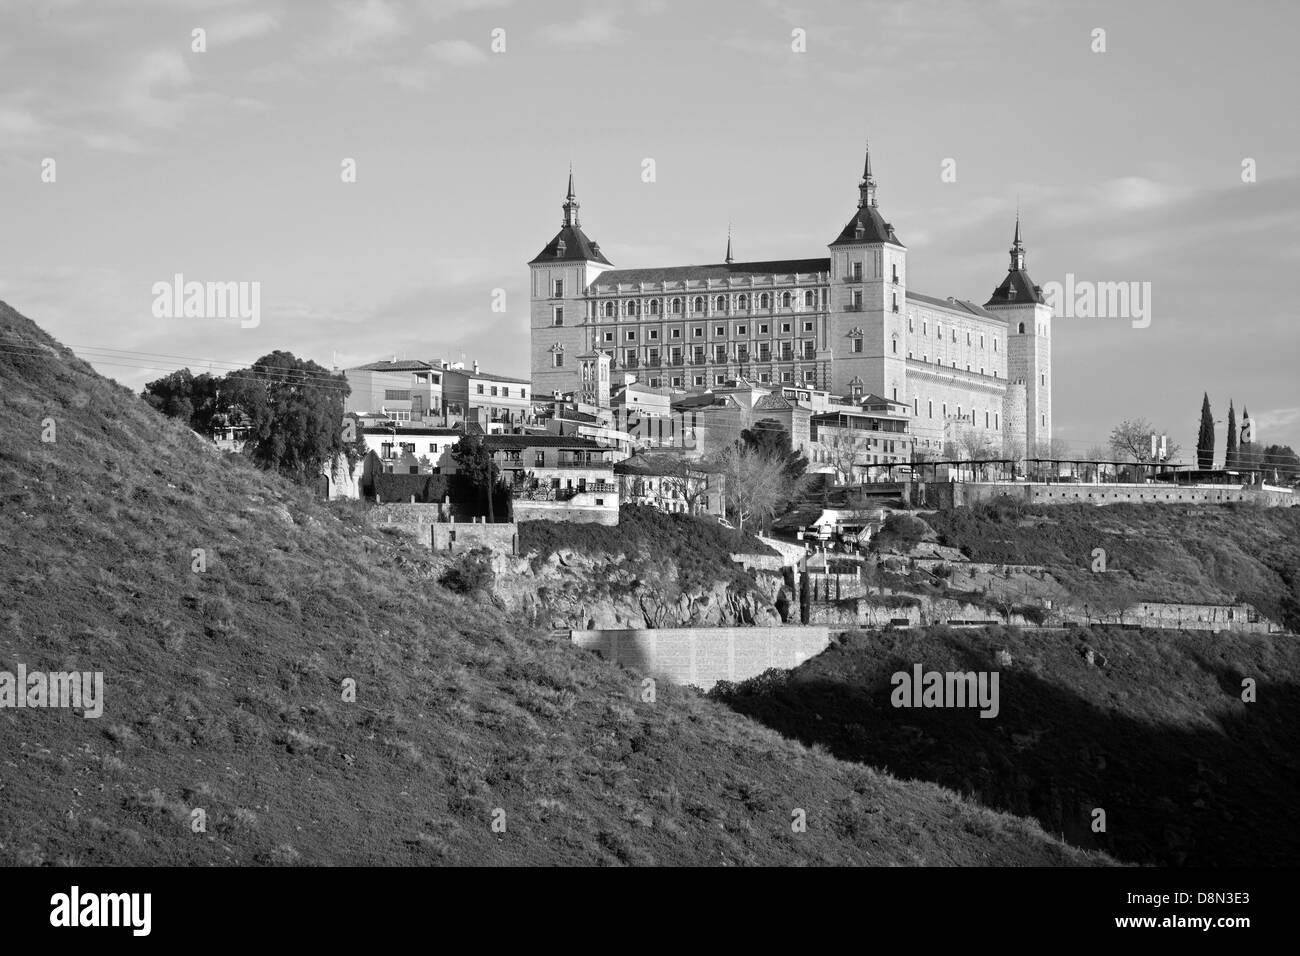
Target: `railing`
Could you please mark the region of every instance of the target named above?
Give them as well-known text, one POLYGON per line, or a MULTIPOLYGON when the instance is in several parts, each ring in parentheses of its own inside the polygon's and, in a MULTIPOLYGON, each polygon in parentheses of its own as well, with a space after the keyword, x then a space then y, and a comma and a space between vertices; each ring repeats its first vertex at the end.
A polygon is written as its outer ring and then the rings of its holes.
POLYGON ((560 468, 583 469, 597 469, 608 468, 612 466, 612 462, 605 460, 583 460, 561 459, 556 462, 555 467, 560 468))

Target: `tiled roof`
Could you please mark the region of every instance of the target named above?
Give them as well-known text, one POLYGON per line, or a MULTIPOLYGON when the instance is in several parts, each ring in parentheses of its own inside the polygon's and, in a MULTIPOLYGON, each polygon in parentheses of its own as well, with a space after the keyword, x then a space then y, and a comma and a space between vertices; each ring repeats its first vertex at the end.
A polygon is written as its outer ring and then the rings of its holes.
POLYGON ((390 361, 381 361, 359 366, 347 371, 389 371, 393 372, 437 370, 439 366, 425 360, 401 360, 396 362, 390 361))
POLYGON ((884 220, 876 206, 860 206, 838 236, 830 245, 832 246, 855 243, 885 243, 902 246, 891 225, 884 220), (857 233, 857 225, 861 223, 863 231, 860 237, 857 233))
POLYGON ((412 427, 376 426, 366 426, 361 429, 362 434, 367 436, 384 437, 424 436, 458 437, 463 436, 464 432, 456 428, 416 426, 412 427))
POLYGON ((636 286, 643 282, 653 284, 664 282, 680 282, 688 280, 725 280, 730 277, 742 278, 750 276, 761 276, 824 273, 829 271, 831 261, 827 258, 723 263, 655 268, 609 270, 597 277, 588 288, 611 287, 616 283, 636 286))
POLYGON ((1004 280, 995 290, 985 306, 993 305, 1045 303, 1041 289, 1035 286, 1027 272, 1022 270, 1010 270, 1004 280))
MULTIPOLYGON (((620 475, 660 476, 679 474, 675 467, 683 460, 682 456, 667 454, 650 455, 638 454, 614 464, 613 473, 620 475)), ((701 474, 717 473, 722 469, 718 466, 700 459, 689 460, 691 472, 701 474)))
POLYGON ((530 379, 499 375, 482 370, 476 372, 472 369, 443 369, 444 374, 451 375, 463 375, 468 379, 480 379, 490 382, 518 384, 532 384, 530 379))
POLYGON ((772 394, 768 394, 761 397, 755 402, 753 406, 755 410, 787 410, 794 407, 794 403, 779 395, 772 394))
POLYGON ((931 306, 942 308, 954 312, 964 312, 986 318, 1001 318, 970 301, 953 298, 943 298, 926 295, 909 289, 906 294, 908 301, 919 301, 931 306))
POLYGON ((564 225, 556 235, 529 264, 553 261, 592 261, 608 265, 613 265, 600 252, 598 244, 588 239, 579 226, 573 225, 564 225), (564 244, 564 254, 557 254, 562 240, 564 244))

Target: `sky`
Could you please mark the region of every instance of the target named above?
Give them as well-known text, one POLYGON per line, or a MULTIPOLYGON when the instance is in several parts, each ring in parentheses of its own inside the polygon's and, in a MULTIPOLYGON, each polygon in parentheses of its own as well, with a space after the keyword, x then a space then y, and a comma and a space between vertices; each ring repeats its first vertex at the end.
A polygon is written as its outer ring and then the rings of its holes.
POLYGON ((1054 319, 1054 433, 1082 454, 1122 420, 1143 417, 1191 452, 1204 391, 1218 420, 1249 407, 1261 442, 1300 445, 1293 279, 1300 264, 1300 134, 1295 123, 1300 5, 1292 2, 900 2, 381 0, 6 0, 0 7, 0 298, 132 389, 181 366, 225 372, 278 348, 340 368, 392 356, 475 361, 496 373, 528 376, 528 262, 557 231, 571 163, 585 231, 620 269, 721 261, 730 222, 737 260, 820 257, 856 208, 864 143, 869 137, 881 211, 908 248, 908 286, 926 294, 984 301, 1005 274, 1017 207, 1034 282, 1131 282, 1150 289, 1149 325, 1122 317, 1054 319), (154 283, 186 280, 260 283, 260 322, 154 314, 154 283))

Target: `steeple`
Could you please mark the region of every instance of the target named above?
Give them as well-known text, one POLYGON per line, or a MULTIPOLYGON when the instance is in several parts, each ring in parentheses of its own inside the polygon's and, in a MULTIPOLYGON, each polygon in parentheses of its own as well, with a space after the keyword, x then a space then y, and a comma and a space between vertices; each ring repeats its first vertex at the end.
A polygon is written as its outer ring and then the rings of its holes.
POLYGON ((572 165, 570 168, 566 201, 563 205, 564 215, 562 226, 579 227, 578 213, 579 205, 576 198, 573 181, 572 165))
POLYGON ((1024 248, 1020 236, 1020 222, 1019 213, 1017 212, 1015 231, 1013 243, 1012 247, 1010 251, 1011 262, 1009 271, 1017 272, 1025 270, 1025 257, 1024 248))
POLYGON ((869 142, 866 147, 863 177, 859 187, 860 193, 859 208, 866 206, 877 207, 876 190, 876 183, 872 176, 869 149, 869 142))
POLYGON ((724 261, 729 264, 733 262, 732 243, 732 231, 729 223, 728 230, 726 256, 724 261))

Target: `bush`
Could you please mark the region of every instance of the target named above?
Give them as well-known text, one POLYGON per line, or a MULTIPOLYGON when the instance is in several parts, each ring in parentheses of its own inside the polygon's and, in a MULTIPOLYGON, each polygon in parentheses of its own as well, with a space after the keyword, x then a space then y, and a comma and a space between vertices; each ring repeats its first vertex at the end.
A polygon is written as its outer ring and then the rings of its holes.
POLYGON ((465 594, 480 590, 490 589, 494 576, 491 563, 491 553, 485 549, 477 549, 460 555, 439 578, 440 585, 456 593, 465 594))

